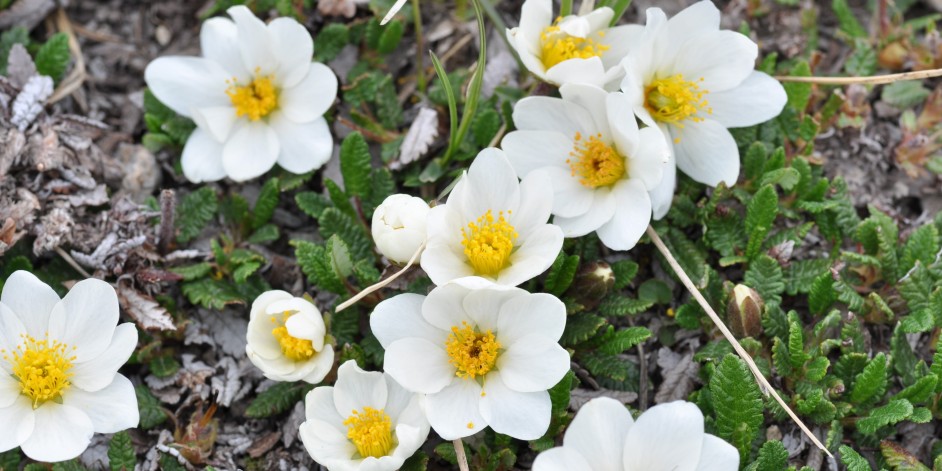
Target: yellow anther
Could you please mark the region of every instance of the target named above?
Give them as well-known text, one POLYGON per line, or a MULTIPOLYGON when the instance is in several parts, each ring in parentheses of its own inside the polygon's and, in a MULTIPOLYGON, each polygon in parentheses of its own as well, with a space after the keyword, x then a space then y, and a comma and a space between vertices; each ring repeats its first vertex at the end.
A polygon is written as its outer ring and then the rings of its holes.
POLYGON ((474 379, 484 376, 492 370, 496 363, 501 347, 492 331, 478 332, 464 321, 462 327, 454 326, 446 342, 446 351, 449 356, 449 362, 457 369, 456 376, 467 379, 474 379))
POLYGON ((234 81, 230 82, 230 87, 225 91, 229 97, 238 117, 245 116, 254 121, 264 118, 278 107, 278 91, 272 82, 271 76, 259 76, 247 85, 241 86, 234 81))
POLYGON ((314 356, 315 351, 311 340, 297 338, 290 335, 285 324, 290 317, 297 314, 290 311, 285 311, 280 322, 273 316, 271 320, 279 326, 272 330, 272 334, 278 342, 285 357, 295 361, 305 361, 314 356))
POLYGON ((382 408, 378 410, 367 406, 360 411, 354 411, 343 423, 348 427, 347 438, 354 444, 361 458, 371 457, 378 458, 388 455, 395 445, 395 441, 392 434, 391 419, 382 408))
MULTIPOLYGON (((608 50, 610 46, 602 44, 591 38, 583 38, 571 36, 562 31, 558 25, 562 18, 557 18, 553 26, 546 27, 541 33, 541 59, 544 66, 547 70, 563 61, 575 58, 588 58, 601 56, 604 51, 608 50)), ((604 35, 599 32, 599 36, 604 35)))
POLYGON ((48 401, 60 401, 62 395, 71 385, 70 379, 73 375, 70 370, 76 357, 67 353, 76 350, 56 341, 51 341, 46 338, 40 340, 28 335, 21 335, 22 342, 16 350, 9 354, 4 353, 3 358, 12 365, 12 375, 20 381, 21 393, 31 400, 34 409, 48 401))
POLYGON ((490 209, 485 214, 478 218, 476 222, 470 222, 466 228, 462 228, 464 252, 470 264, 477 275, 495 276, 509 264, 509 259, 514 247, 514 243, 518 236, 514 227, 505 219, 503 211, 499 212, 496 220, 490 209))
POLYGON ((689 119, 695 122, 700 122, 704 119, 697 114, 702 110, 711 113, 712 109, 708 107, 708 102, 705 98, 709 91, 700 88, 699 83, 703 81, 703 77, 696 81, 687 81, 680 73, 669 77, 654 80, 645 87, 645 107, 657 121, 675 124, 679 127, 683 127, 682 121, 689 119))
POLYGON ((570 167, 572 176, 578 177, 581 184, 590 188, 595 188, 603 186, 611 186, 624 177, 626 173, 626 159, 622 156, 611 146, 601 141, 601 134, 584 139, 581 134, 577 132, 574 137, 574 149, 570 154, 571 158, 566 161, 570 167))

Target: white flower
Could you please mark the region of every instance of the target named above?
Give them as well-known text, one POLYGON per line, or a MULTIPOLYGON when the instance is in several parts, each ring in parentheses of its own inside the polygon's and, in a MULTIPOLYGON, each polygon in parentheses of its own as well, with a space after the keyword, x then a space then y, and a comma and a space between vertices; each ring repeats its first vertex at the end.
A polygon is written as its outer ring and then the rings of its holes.
POLYGON ((262 175, 277 163, 292 173, 304 173, 317 169, 329 159, 333 146, 333 139, 323 115, 333 102, 337 92, 337 78, 327 66, 312 61, 313 42, 307 30, 292 18, 279 18, 266 25, 243 6, 234 6, 227 11, 234 21, 224 18, 211 18, 203 23, 200 36, 203 57, 161 57, 150 63, 145 71, 146 84, 158 99, 179 114, 193 119, 198 125, 183 148, 182 165, 185 176, 194 183, 219 180, 227 176, 236 181, 245 181, 262 175))
POLYGON ((660 470, 683 471, 735 471, 739 469, 739 453, 734 447, 713 435, 704 433, 703 415, 694 403, 680 401, 657 405, 647 410, 635 421, 623 405, 613 399, 603 397, 589 401, 578 412, 565 433, 563 446, 550 449, 540 454, 533 463, 533 471, 645 471, 660 470))
POLYGON ((560 87, 561 99, 548 97, 528 97, 519 101, 512 112, 517 131, 509 133, 502 141, 502 146, 518 176, 524 178, 532 172, 542 170, 548 173, 552 182, 554 224, 561 227, 566 237, 579 237, 595 230, 603 244, 614 250, 628 250, 636 244, 650 222, 652 209, 648 193, 660 183, 670 152, 661 132, 655 126, 639 129, 625 95, 619 92, 610 93, 590 85, 567 84, 560 87))
POLYGON ((603 87, 616 84, 624 73, 619 64, 626 55, 630 47, 639 38, 642 28, 637 25, 609 26, 615 13, 610 7, 601 7, 582 15, 571 15, 553 20, 552 0, 526 0, 522 6, 520 26, 507 30, 507 37, 528 70, 542 80, 558 85, 569 83, 585 83, 603 87))
POLYGON ((333 345, 325 342, 326 328, 320 312, 311 302, 280 290, 272 290, 261 294, 252 304, 247 332, 246 354, 252 363, 261 370, 267 378, 277 381, 303 381, 314 384, 320 382, 332 368, 334 359, 333 345))
POLYGON ((301 424, 299 435, 303 444, 315 461, 332 471, 392 471, 397 469, 423 445, 429 433, 429 426, 423 410, 423 398, 404 389, 389 376, 379 372, 364 372, 352 359, 340 366, 335 386, 318 387, 309 392, 305 399, 306 421, 301 424))
POLYGON ((387 197, 375 210, 372 217, 371 231, 373 239, 379 251, 390 260, 400 264, 406 264, 426 239, 426 219, 430 209, 428 205, 423 199, 404 194, 394 194, 387 197))
POLYGON ((54 462, 75 458, 87 448, 94 433, 115 433, 138 425, 139 415, 135 391, 130 381, 117 372, 134 351, 138 337, 136 327, 130 323, 118 325, 119 311, 118 299, 113 287, 104 281, 93 279, 77 282, 61 301, 54 290, 27 271, 16 271, 8 278, 0 295, 0 427, 0 453, 19 446, 26 455, 37 461, 54 462))
POLYGON ((663 217, 669 209, 675 185, 677 167, 696 181, 713 187, 724 181, 727 186, 733 186, 738 178, 740 163, 737 144, 727 129, 755 125, 779 115, 787 100, 783 86, 766 74, 753 70, 758 51, 757 45, 747 37, 737 32, 719 29, 720 13, 710 1, 702 1, 687 8, 668 21, 662 10, 653 8, 647 10, 647 22, 643 34, 624 61, 626 73, 621 86, 638 117, 648 126, 658 126, 672 144, 673 154, 662 183, 651 195, 655 218, 663 217))
POLYGON ((469 276, 480 276, 504 285, 515 286, 538 275, 551 266, 562 246, 563 235, 558 226, 547 224, 552 206, 552 192, 550 178, 543 172, 534 172, 522 182, 518 182, 513 169, 502 151, 495 148, 488 148, 481 151, 455 186, 446 203, 430 209, 428 220, 428 244, 422 256, 421 266, 437 286, 454 279, 469 276))
POLYGON ((435 288, 427 297, 415 294, 402 294, 379 303, 371 316, 371 330, 385 349, 384 370, 406 389, 427 395, 427 415, 432 427, 442 438, 450 440, 471 435, 489 426, 496 432, 524 440, 537 439, 545 433, 550 423, 551 402, 547 390, 559 382, 569 369, 569 355, 558 343, 566 322, 565 307, 560 300, 546 293, 531 294, 519 288, 497 285, 476 277, 469 277, 435 288))

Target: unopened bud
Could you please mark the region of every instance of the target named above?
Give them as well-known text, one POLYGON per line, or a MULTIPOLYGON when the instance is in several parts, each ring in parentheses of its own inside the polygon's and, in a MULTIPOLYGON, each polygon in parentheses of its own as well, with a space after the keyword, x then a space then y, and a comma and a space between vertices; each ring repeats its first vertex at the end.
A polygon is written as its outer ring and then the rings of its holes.
POLYGON ((762 332, 761 319, 764 308, 764 303, 758 292, 751 288, 741 284, 737 284, 733 290, 732 297, 727 306, 727 315, 730 328, 735 335, 740 338, 747 337, 756 337, 762 332))
POLYGON ((582 305, 587 309, 592 309, 598 305, 615 283, 615 277, 614 272, 609 264, 601 261, 597 261, 585 265, 577 272, 570 287, 568 292, 582 305))

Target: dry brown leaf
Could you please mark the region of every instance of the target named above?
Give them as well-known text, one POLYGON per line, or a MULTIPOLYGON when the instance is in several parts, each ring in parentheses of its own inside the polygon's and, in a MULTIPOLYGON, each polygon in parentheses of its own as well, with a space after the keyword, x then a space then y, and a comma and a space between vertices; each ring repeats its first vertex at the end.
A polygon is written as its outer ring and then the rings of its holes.
POLYGON ((422 106, 419 111, 415 119, 403 139, 400 149, 399 158, 390 166, 395 170, 417 160, 424 155, 428 151, 429 147, 439 135, 438 126, 438 113, 434 109, 422 106))
POLYGON ((133 318, 140 328, 145 330, 174 331, 177 329, 169 312, 158 304, 153 298, 145 294, 139 292, 132 287, 124 283, 119 283, 117 290, 120 303, 124 310, 133 318))

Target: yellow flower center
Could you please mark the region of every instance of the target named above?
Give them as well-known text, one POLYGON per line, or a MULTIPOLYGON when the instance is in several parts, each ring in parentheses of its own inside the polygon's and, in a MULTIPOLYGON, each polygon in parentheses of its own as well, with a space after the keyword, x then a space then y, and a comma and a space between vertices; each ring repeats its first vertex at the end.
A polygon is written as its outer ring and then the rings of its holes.
POLYGON ((578 176, 580 183, 586 187, 593 188, 612 185, 626 175, 625 160, 615 149, 600 140, 601 134, 584 139, 578 131, 574 137, 574 150, 569 154, 572 158, 566 160, 570 167, 572 176, 578 176))
POLYGON ((449 362, 457 368, 456 376, 466 379, 473 379, 484 376, 494 368, 501 346, 492 331, 480 332, 475 331, 467 322, 462 322, 463 327, 453 326, 451 333, 446 341, 446 351, 449 356, 449 362))
POLYGON ((485 214, 478 218, 476 222, 469 222, 467 228, 462 228, 464 252, 470 264, 478 275, 496 276, 500 271, 508 265, 510 256, 514 247, 514 242, 518 236, 513 225, 507 222, 501 210, 496 221, 490 209, 485 214))
POLYGON ((348 427, 347 436, 354 445, 362 458, 370 457, 379 458, 388 455, 395 445, 391 427, 391 418, 381 409, 377 410, 370 407, 365 407, 360 411, 353 410, 350 416, 343 423, 348 427))
POLYGON ((4 350, 3 358, 11 363, 13 376, 19 380, 22 394, 31 399, 34 410, 47 401, 61 401, 61 396, 71 385, 70 378, 74 375, 71 371, 72 363, 76 357, 68 354, 76 349, 59 342, 46 339, 40 340, 28 335, 23 335, 23 341, 17 349, 8 355, 4 350))
POLYGON ((273 84, 271 76, 259 76, 247 85, 239 85, 233 80, 226 92, 235 108, 237 117, 245 116, 254 121, 264 118, 278 107, 278 91, 273 84))
POLYGON ((705 79, 701 78, 697 81, 687 81, 680 73, 669 77, 655 80, 645 87, 645 107, 657 121, 675 124, 682 128, 684 126, 679 122, 689 119, 695 122, 703 121, 702 117, 696 116, 699 111, 705 109, 709 113, 713 112, 708 106, 708 101, 704 98, 710 91, 701 89, 698 83, 705 79))
MULTIPOLYGON (((541 45, 541 59, 544 66, 547 70, 563 61, 575 58, 588 58, 600 56, 604 51, 608 50, 610 46, 602 44, 591 38, 582 38, 571 36, 562 31, 558 25, 562 19, 558 17, 553 25, 546 28, 540 33, 541 45)), ((598 33, 600 37, 604 35, 604 31, 598 33)))
POLYGON ((280 322, 273 316, 270 321, 280 325, 272 330, 272 334, 278 342, 285 357, 295 361, 305 361, 314 356, 315 351, 311 340, 297 338, 290 335, 285 324, 290 317, 297 314, 289 311, 285 311, 280 322))

